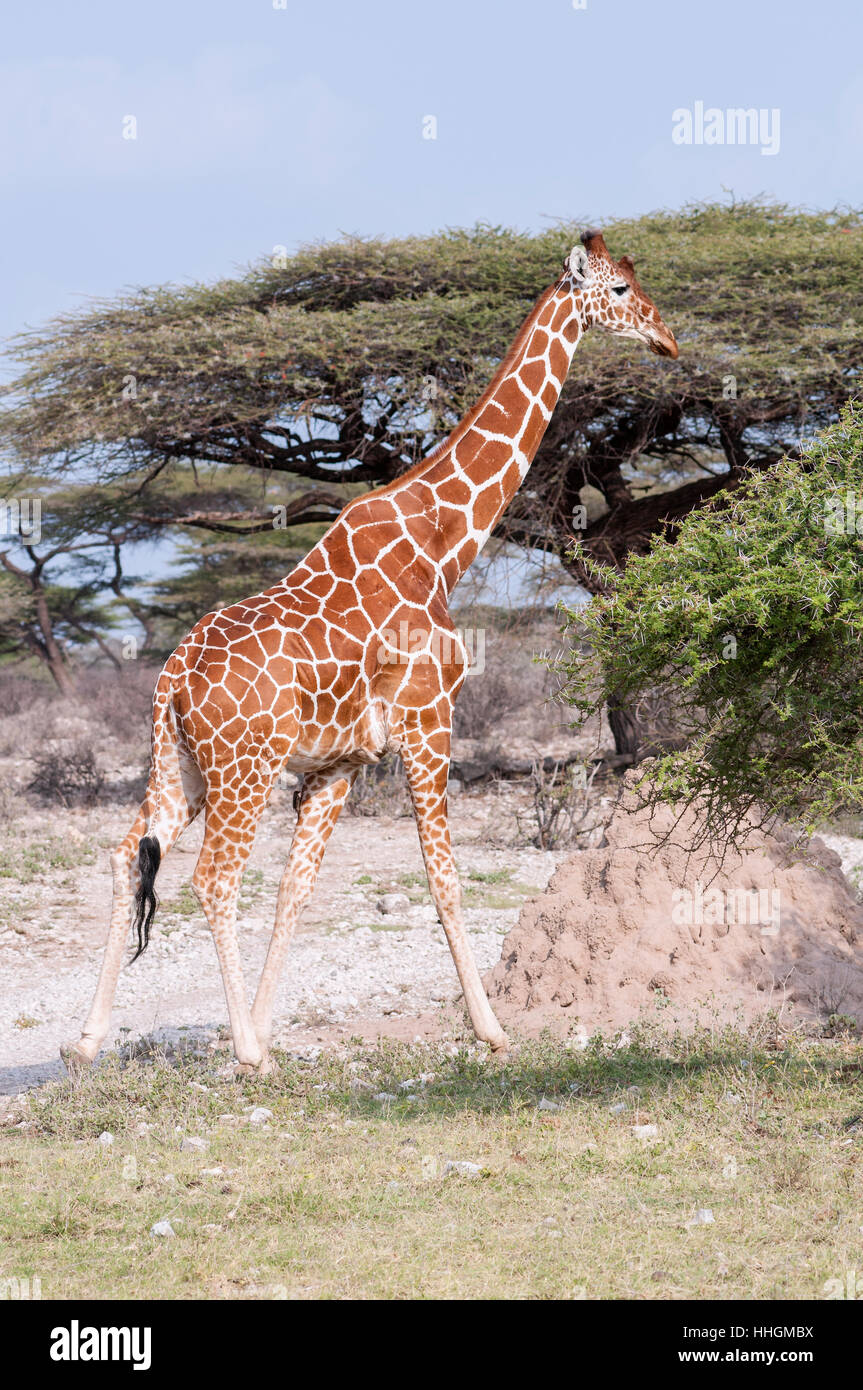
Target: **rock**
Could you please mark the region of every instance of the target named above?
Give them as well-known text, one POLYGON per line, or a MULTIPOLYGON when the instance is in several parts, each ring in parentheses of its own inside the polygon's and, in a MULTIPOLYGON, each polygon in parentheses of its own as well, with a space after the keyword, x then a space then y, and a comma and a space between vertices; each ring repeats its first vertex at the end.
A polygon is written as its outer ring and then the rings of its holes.
POLYGON ((249 1124, 255 1126, 262 1126, 268 1124, 273 1118, 273 1112, 267 1108, 258 1106, 254 1108, 248 1117, 249 1124))
POLYGON ((383 915, 390 915, 404 912, 410 908, 409 898, 404 893, 386 893, 378 900, 377 907, 379 912, 383 915))
POLYGON ((693 1219, 687 1223, 687 1229, 692 1229, 703 1225, 714 1224, 714 1217, 711 1209, 698 1209, 693 1219))
POLYGON ((372 1098, 376 1101, 383 1103, 396 1101, 398 1097, 396 1094, 383 1091, 373 1095, 372 1098))
POLYGON ((609 1108, 611 1114, 616 1115, 623 1113, 628 1109, 624 1102, 618 1102, 611 1105, 609 1108))
POLYGON ((107 1131, 103 1131, 98 1137, 97 1142, 103 1147, 108 1147, 112 1146, 114 1142, 114 1138, 113 1134, 107 1131))
POLYGON ((482 1172, 481 1166, 470 1161, 460 1160, 451 1160, 444 1163, 443 1174, 445 1177, 455 1174, 474 1178, 480 1176, 482 1172))
POLYGON ((556 1113, 561 1110, 560 1104, 551 1101, 542 1096, 538 1104, 538 1110, 556 1113))
POLYGON ((187 1152, 204 1153, 209 1149, 210 1145, 209 1141, 203 1138, 197 1137, 185 1136, 181 1143, 181 1151, 187 1152))
POLYGON ((173 1228, 169 1220, 162 1220, 155 1223, 150 1230, 150 1234, 155 1237, 175 1237, 176 1233, 173 1228))
POLYGON ((656 1124, 649 1123, 641 1125, 633 1125, 632 1130, 634 1137, 641 1139, 649 1139, 658 1136, 658 1128, 656 1124))

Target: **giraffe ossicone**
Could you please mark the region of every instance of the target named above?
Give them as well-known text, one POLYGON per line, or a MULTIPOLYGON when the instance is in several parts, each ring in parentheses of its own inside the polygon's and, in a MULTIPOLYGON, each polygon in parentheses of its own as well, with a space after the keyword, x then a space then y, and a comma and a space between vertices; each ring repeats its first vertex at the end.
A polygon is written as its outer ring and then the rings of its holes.
POLYGON ((677 358, 675 339, 638 283, 631 259, 612 260, 600 232, 590 231, 567 256, 560 277, 540 295, 485 392, 442 444, 397 480, 351 501, 318 544, 285 579, 268 590, 204 616, 171 656, 158 678, 154 695, 152 757, 147 793, 129 832, 111 857, 114 891, 108 939, 95 997, 80 1040, 61 1052, 72 1072, 92 1063, 106 1035, 131 920, 144 949, 156 904, 153 884, 160 862, 189 823, 205 811, 204 841, 192 881, 213 933, 224 984, 236 1056, 243 1070, 266 1070, 276 985, 301 911, 311 895, 326 844, 361 766, 397 751, 404 763, 432 895, 452 953, 474 1032, 498 1051, 508 1042, 489 1004, 465 932, 447 819, 447 789, 453 704, 466 676, 468 656, 447 610, 448 597, 484 545, 526 475, 553 413, 575 349, 586 330, 596 326, 640 340, 657 355, 677 358), (237 898, 257 824, 278 774, 286 769, 304 775, 295 829, 278 895, 274 930, 254 1002, 249 1008, 235 930, 237 898))

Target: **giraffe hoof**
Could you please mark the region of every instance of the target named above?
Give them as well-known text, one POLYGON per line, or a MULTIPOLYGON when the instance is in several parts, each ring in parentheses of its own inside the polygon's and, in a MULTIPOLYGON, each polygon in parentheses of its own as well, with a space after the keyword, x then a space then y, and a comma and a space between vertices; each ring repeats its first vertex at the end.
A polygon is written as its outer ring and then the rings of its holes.
POLYGON ((237 1062, 234 1068, 234 1074, 238 1077, 248 1076, 263 1077, 271 1074, 274 1069, 268 1051, 264 1051, 259 1063, 243 1062, 237 1062))
POLYGON ((61 1046, 60 1055, 70 1077, 74 1081, 79 1079, 93 1064, 93 1059, 81 1048, 78 1043, 61 1046))
POLYGON ((489 1040, 489 1045, 492 1053, 499 1057, 504 1057, 509 1052, 510 1046, 509 1038, 505 1033, 501 1033, 501 1035, 493 1040, 489 1040))

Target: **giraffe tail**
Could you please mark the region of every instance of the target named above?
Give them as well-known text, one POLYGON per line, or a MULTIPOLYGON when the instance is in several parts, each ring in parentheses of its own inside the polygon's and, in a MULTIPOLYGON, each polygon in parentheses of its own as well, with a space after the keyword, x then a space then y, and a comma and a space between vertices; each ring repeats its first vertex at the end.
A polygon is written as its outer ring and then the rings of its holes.
POLYGON ((150 932, 158 904, 155 888, 155 878, 161 862, 162 850, 157 831, 162 787, 168 770, 164 765, 176 743, 176 722, 173 705, 173 687, 169 672, 166 668, 159 677, 154 694, 152 740, 152 765, 148 789, 149 829, 139 842, 138 849, 139 884, 135 896, 135 915, 131 926, 137 938, 137 949, 132 957, 132 963, 143 953, 149 943, 150 932))
POLYGON ((135 896, 135 917, 133 921, 133 930, 137 936, 137 949, 132 957, 133 962, 138 959, 149 943, 150 931, 158 904, 154 886, 155 879, 161 860, 161 850, 158 838, 148 835, 139 840, 138 859, 140 879, 139 886, 135 896))

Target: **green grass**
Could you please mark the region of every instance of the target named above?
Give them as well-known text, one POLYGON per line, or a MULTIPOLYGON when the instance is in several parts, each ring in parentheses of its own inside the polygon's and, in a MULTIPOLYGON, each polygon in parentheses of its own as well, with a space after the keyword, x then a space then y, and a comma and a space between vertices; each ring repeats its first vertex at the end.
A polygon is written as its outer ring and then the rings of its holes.
POLYGON ((0 1130, 0 1233, 4 1276, 40 1277, 44 1297, 279 1297, 820 1298, 825 1282, 862 1265, 863 1087, 859 1044, 839 1040, 770 1050, 736 1033, 661 1041, 644 1033, 624 1047, 596 1040, 585 1053, 548 1040, 522 1044, 502 1066, 471 1047, 359 1045, 310 1065, 282 1055, 273 1078, 224 1081, 209 1061, 105 1063, 76 1090, 66 1082, 44 1087, 30 1101, 29 1128, 0 1130), (255 1104, 274 1111, 269 1127, 251 1127, 245 1113, 255 1104), (443 1175, 447 1159, 478 1164, 479 1176, 443 1175), (211 1141, 204 1155, 180 1150, 184 1134, 211 1141), (177 1238, 155 1239, 149 1228, 164 1218, 172 1221, 177 1238), (657 1125, 656 1137, 636 1138, 633 1125, 657 1125), (713 1211, 713 1224, 691 1225, 699 1209, 713 1211), (116 1137, 106 1149, 96 1139, 106 1128, 116 1137))
MULTIPOLYGON (((513 880, 513 871, 510 867, 486 872, 475 870, 469 872, 466 878, 462 880, 462 902, 465 907, 482 908, 489 910, 504 910, 522 906, 524 898, 540 891, 537 887, 513 880), (505 891, 493 891, 501 888, 505 891)), ((405 890, 412 905, 431 902, 427 879, 423 872, 406 872, 399 875, 397 881, 400 887, 405 890)))
POLYGON ((22 844, 19 839, 13 842, 11 838, 0 858, 0 877, 13 879, 20 884, 28 884, 42 877, 50 870, 71 869, 92 863, 95 858, 95 849, 88 842, 72 843, 60 838, 42 839, 22 844))
POLYGON ((163 913, 182 916, 190 916, 201 914, 201 909, 193 890, 188 886, 183 886, 173 898, 165 900, 161 905, 163 913))

